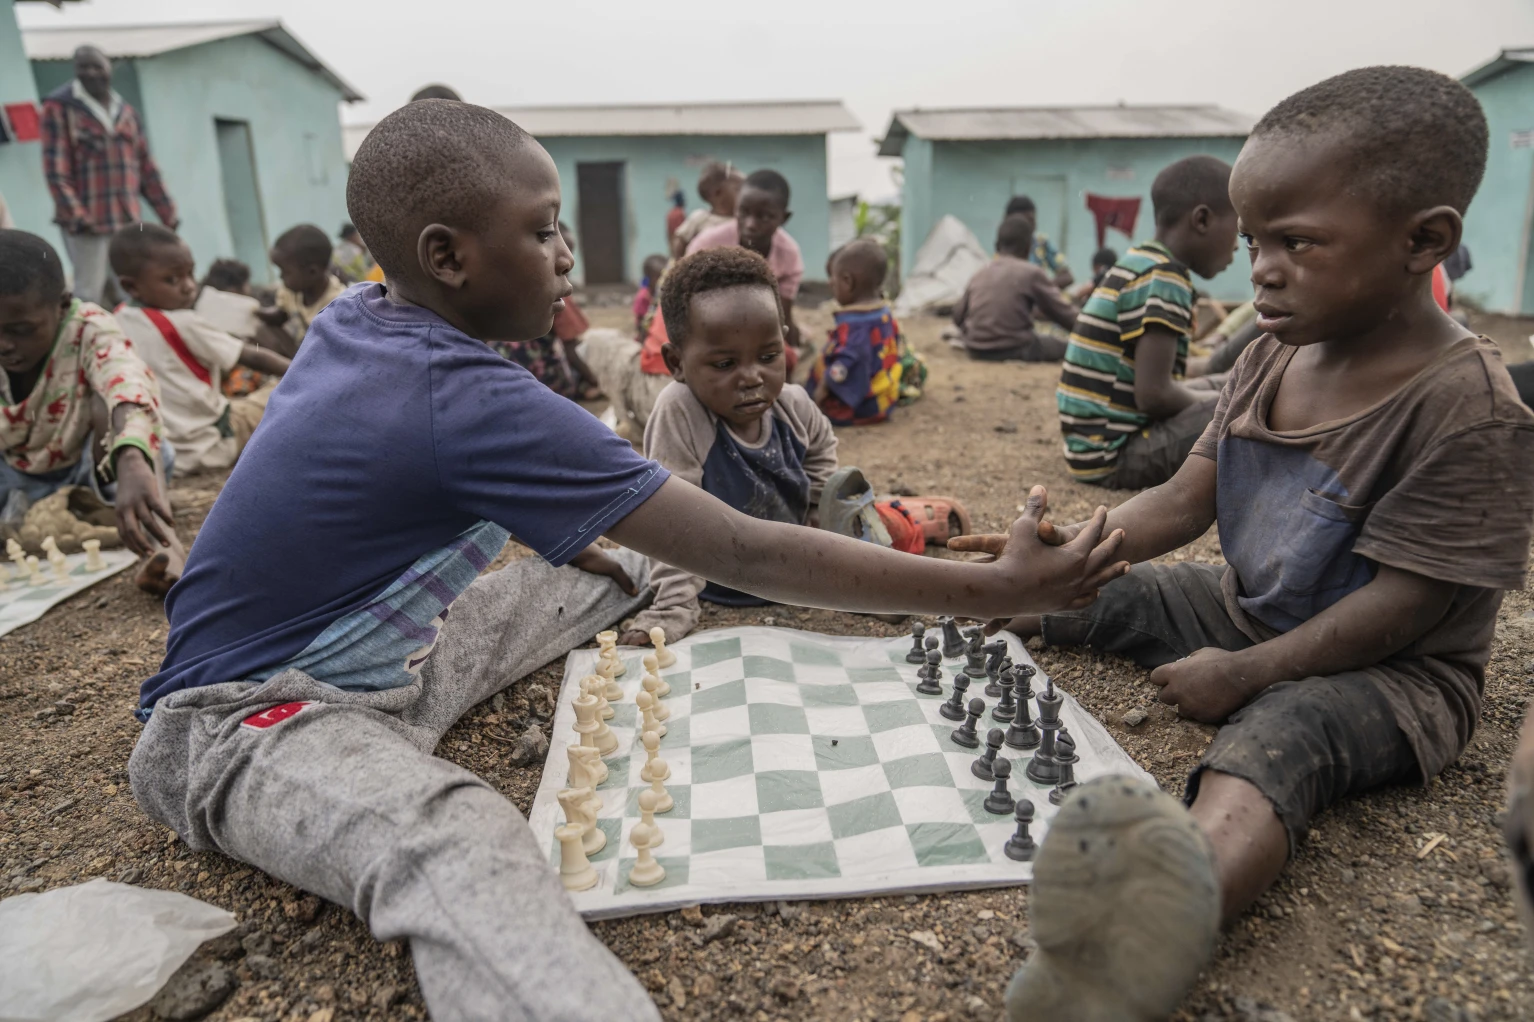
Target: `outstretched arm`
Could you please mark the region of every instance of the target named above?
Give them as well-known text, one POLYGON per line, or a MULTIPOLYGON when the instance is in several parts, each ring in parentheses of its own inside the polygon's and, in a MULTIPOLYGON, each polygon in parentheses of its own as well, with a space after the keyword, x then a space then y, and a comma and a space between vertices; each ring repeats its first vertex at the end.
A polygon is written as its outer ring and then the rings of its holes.
POLYGON ((255 371, 271 375, 282 376, 291 364, 288 358, 250 342, 244 342, 238 364, 255 371))
POLYGON ((1035 487, 1023 516, 1014 525, 1006 551, 993 563, 974 563, 913 556, 821 531, 755 519, 740 513, 700 489, 673 477, 606 534, 619 543, 727 586, 782 603, 858 612, 943 614, 983 619, 1089 605, 1099 587, 1128 569, 1116 555, 1123 536, 1117 532, 1104 539, 1104 508, 1067 545, 1051 546, 1038 538, 1038 525, 1048 506, 1043 487, 1035 487))

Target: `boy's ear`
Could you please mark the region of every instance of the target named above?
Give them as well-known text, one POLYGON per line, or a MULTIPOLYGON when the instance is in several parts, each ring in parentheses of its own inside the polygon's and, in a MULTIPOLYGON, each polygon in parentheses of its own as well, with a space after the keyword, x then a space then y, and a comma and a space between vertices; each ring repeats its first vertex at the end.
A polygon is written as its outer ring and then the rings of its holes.
POLYGON ((1460 248, 1464 222, 1459 212, 1448 206, 1439 206, 1417 213, 1412 217, 1410 229, 1410 248, 1406 266, 1407 271, 1413 274, 1425 274, 1460 248))
POLYGON ((1189 223, 1194 232, 1201 235, 1208 233, 1215 215, 1209 206, 1200 204, 1189 213, 1189 223))
POLYGON ((461 239, 457 230, 435 222, 423 228, 418 238, 417 250, 419 264, 426 277, 454 290, 463 287, 466 277, 460 247, 461 239))
POLYGON ((787 210, 785 209, 782 222, 784 224, 788 223, 792 216, 793 215, 791 210, 787 210))
MULTIPOLYGON (((131 276, 123 276, 119 275, 117 278, 119 284, 123 291, 131 298, 137 300, 139 295, 135 277, 131 276)), ((66 292, 65 297, 65 306, 67 307, 71 296, 66 292)))
POLYGON ((662 345, 661 352, 663 360, 673 379, 679 382, 685 382, 679 348, 673 343, 668 341, 662 345))

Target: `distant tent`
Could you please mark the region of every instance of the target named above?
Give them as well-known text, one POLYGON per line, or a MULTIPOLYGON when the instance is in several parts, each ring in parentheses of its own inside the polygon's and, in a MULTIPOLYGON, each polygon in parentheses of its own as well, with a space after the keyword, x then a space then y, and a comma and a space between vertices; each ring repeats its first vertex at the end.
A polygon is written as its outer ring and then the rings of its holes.
POLYGON ((897 315, 925 312, 945 314, 959 301, 969 281, 991 258, 971 230, 955 216, 945 215, 936 224, 917 252, 913 265, 906 273, 894 308, 897 315))

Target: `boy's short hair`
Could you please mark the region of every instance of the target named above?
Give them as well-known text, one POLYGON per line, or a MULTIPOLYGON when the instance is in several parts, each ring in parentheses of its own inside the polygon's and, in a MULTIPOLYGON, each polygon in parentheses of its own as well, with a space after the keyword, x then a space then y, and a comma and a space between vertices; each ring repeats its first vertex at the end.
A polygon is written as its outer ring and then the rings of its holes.
POLYGON ((462 97, 453 89, 445 84, 433 83, 422 87, 412 94, 410 101, 414 102, 431 99, 441 99, 455 101, 461 101, 462 97))
POLYGON ((505 157, 532 141, 526 132, 503 115, 484 107, 447 100, 414 101, 388 115, 371 130, 356 151, 347 184, 347 208, 377 263, 390 278, 401 279, 416 262, 416 246, 420 231, 428 224, 439 223, 449 227, 477 230, 510 182, 506 181, 505 157))
POLYGON ((1096 266, 1112 266, 1116 264, 1118 260, 1118 253, 1114 249, 1107 247, 1102 247, 1092 256, 1091 265, 1096 266))
POLYGON ((1004 213, 1004 218, 1020 214, 1036 214, 1036 206, 1033 200, 1025 195, 1011 197, 1007 204, 1004 213))
POLYGON ((882 284, 888 273, 888 258, 883 246, 871 238, 858 238, 837 249, 830 260, 833 267, 846 266, 859 282, 874 285, 882 284))
POLYGON ((778 294, 778 284, 765 259, 755 253, 741 247, 722 247, 696 252, 677 261, 669 270, 661 296, 662 314, 669 342, 679 344, 686 339, 689 322, 691 300, 701 294, 743 286, 758 286, 768 289, 776 301, 778 294))
POLYGON ((791 195, 789 183, 780 173, 770 169, 763 169, 754 172, 746 177, 744 184, 748 187, 767 192, 780 200, 784 208, 788 208, 791 195))
POLYGON ((170 246, 179 245, 182 240, 176 233, 163 225, 150 223, 139 223, 126 226, 114 233, 109 244, 108 252, 111 269, 118 276, 137 276, 155 251, 170 246))
POLYGON ((210 266, 202 282, 206 286, 225 291, 236 290, 250 283, 251 270, 245 263, 234 259, 217 259, 210 266))
POLYGON ((49 301, 62 297, 66 290, 64 269, 57 252, 45 239, 32 233, 13 229, 0 229, 0 296, 36 296, 49 301))
POLYGON ((705 165, 700 173, 697 188, 699 196, 705 201, 710 201, 710 195, 728 179, 732 170, 731 165, 722 161, 712 160, 705 165))
POLYGON ((1477 191, 1486 167, 1489 131, 1484 111, 1474 94, 1460 82, 1437 72, 1409 66, 1374 66, 1352 70, 1317 83, 1286 98, 1265 114, 1253 130, 1251 138, 1333 135, 1349 152, 1349 172, 1360 177, 1360 189, 1395 209, 1423 209, 1446 204, 1463 214, 1477 191))
POLYGON ((1231 165, 1210 155, 1195 155, 1176 161, 1162 170, 1152 184, 1151 195, 1156 225, 1163 226, 1176 221, 1201 205, 1207 206, 1218 215, 1234 210, 1229 195, 1231 165))
POLYGON ((303 266, 329 266, 333 251, 333 243, 322 229, 312 224, 301 224, 291 228, 278 237, 273 247, 274 251, 291 258, 303 266))
POLYGON ((338 231, 338 237, 342 239, 346 239, 351 236, 356 235, 360 237, 360 234, 355 226, 349 222, 343 222, 338 231))
POLYGON ((1024 214, 1011 214, 1004 218, 997 231, 995 246, 996 250, 1024 257, 1028 256, 1033 245, 1034 228, 1030 219, 1024 214))

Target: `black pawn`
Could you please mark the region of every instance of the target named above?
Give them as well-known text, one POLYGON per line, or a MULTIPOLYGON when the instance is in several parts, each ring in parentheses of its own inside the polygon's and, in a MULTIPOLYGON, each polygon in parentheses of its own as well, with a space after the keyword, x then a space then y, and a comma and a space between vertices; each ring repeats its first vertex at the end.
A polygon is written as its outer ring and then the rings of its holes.
POLYGON ((985 674, 989 680, 985 690, 987 696, 996 697, 1001 696, 1000 683, 1001 666, 1007 647, 1005 640, 997 640, 982 647, 980 651, 982 657, 986 659, 985 668, 985 674))
POLYGON ((1051 804, 1060 805, 1076 785, 1073 768, 1079 758, 1075 752, 1075 743, 1066 730, 1062 729, 1058 735, 1056 757, 1059 763, 1059 781, 1056 787, 1051 790, 1048 797, 1051 804))
POLYGON ((921 679, 916 688, 916 692, 927 695, 942 695, 941 678, 941 658, 937 650, 930 650, 925 653, 926 665, 919 673, 921 679))
POLYGON ((1018 707, 1013 686, 1013 679, 1009 673, 1005 673, 1000 677, 998 690, 1000 697, 1000 701, 993 709, 991 715, 993 720, 1004 723, 1009 723, 1017 717, 1018 707))
POLYGON ((1037 850, 1037 846, 1029 831, 1035 812, 1032 802, 1026 798, 1017 798, 1014 814, 1018 829, 1006 842, 1003 850, 1007 857, 1016 861, 1032 861, 1037 850))
POLYGON ((952 695, 939 708, 940 714, 949 720, 958 721, 963 720, 966 714, 964 698, 969 685, 968 677, 960 673, 954 678, 952 695))
POLYGON ((906 662, 913 664, 925 664, 924 640, 925 626, 923 622, 917 620, 911 627, 912 649, 905 655, 906 662))
POLYGON ((983 806, 987 812, 997 815, 1011 814, 1015 808, 1015 801, 1008 789, 1008 783, 1011 771, 1011 762, 1003 757, 997 760, 992 767, 995 784, 993 791, 984 800, 983 806))
POLYGON ((944 659, 955 659, 963 655, 966 644, 955 618, 945 616, 942 620, 942 651, 944 659))
POLYGON ((1000 728, 993 728, 987 734, 985 751, 972 763, 971 770, 973 775, 985 781, 994 780, 993 767, 1004 741, 1004 734, 1000 728))
POLYGON ((1016 714, 1007 730, 1005 742, 1011 748, 1024 750, 1036 748, 1040 743, 1040 734, 1031 717, 1030 705, 1031 693, 1028 683, 1033 670, 1026 665, 1014 668, 1014 683, 1016 707, 1016 714))
POLYGON ((954 743, 967 748, 976 748, 981 744, 978 735, 978 723, 985 710, 985 704, 982 698, 977 697, 970 700, 965 720, 961 726, 952 732, 951 738, 954 743))

